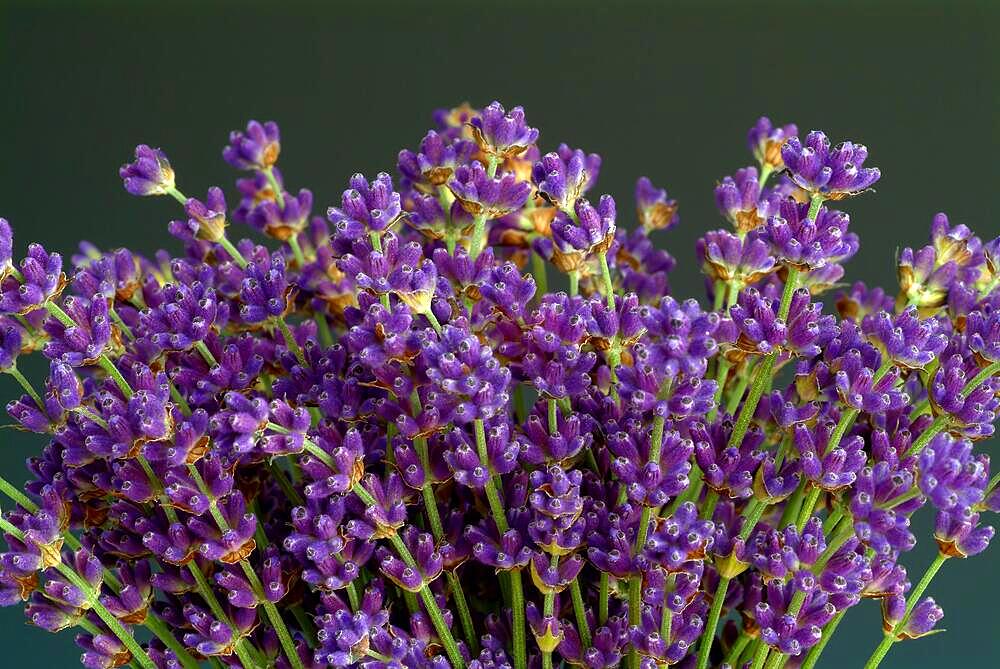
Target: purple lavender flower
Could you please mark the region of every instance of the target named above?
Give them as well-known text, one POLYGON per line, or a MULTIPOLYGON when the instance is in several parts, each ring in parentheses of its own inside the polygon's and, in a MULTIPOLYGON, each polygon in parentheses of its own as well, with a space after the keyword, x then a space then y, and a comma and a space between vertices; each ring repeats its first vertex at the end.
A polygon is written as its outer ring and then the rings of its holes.
POLYGON ((0 217, 0 280, 6 277, 14 268, 13 259, 13 231, 7 219, 0 217))
POLYGON ((980 361, 984 361, 986 364, 1000 362, 1000 308, 971 312, 966 319, 966 335, 968 339, 968 345, 980 361))
POLYGON ((0 323, 0 371, 5 371, 13 369, 16 365, 17 358, 21 353, 24 339, 21 328, 4 318, 0 323))
POLYGON ((502 217, 524 205, 530 193, 530 185, 520 180, 512 173, 504 173, 491 178, 481 163, 474 162, 457 168, 447 185, 465 211, 475 216, 482 216, 489 220, 502 217))
POLYGON ((165 153, 159 149, 154 149, 144 144, 139 144, 135 150, 135 160, 122 166, 119 171, 119 175, 122 179, 126 191, 135 196, 164 195, 173 191, 175 184, 175 175, 165 153))
POLYGON ((730 315, 739 332, 739 336, 732 351, 740 357, 750 354, 766 355, 786 343, 788 335, 788 329, 785 323, 777 317, 777 300, 766 298, 756 288, 748 288, 740 292, 737 303, 730 308, 730 315))
POLYGON ((846 141, 839 144, 831 150, 831 143, 822 131, 812 131, 807 135, 804 147, 798 137, 791 137, 781 146, 781 156, 792 180, 800 187, 807 191, 821 196, 825 199, 838 200, 863 192, 880 179, 880 169, 863 167, 869 152, 865 146, 846 141))
POLYGON ((958 508, 952 511, 939 511, 936 519, 934 536, 942 553, 950 557, 966 558, 981 553, 987 548, 995 533, 993 526, 979 526, 980 514, 968 508, 958 508))
POLYGON ((66 298, 63 305, 64 312, 75 322, 74 326, 67 326, 58 319, 50 318, 45 322, 45 330, 50 338, 44 349, 45 355, 52 360, 59 360, 73 366, 80 366, 93 364, 104 354, 111 342, 112 334, 107 302, 101 295, 96 295, 92 300, 71 296, 66 298))
POLYGON ((531 490, 529 501, 532 512, 532 519, 527 528, 529 536, 543 550, 554 555, 565 555, 580 546, 583 542, 586 522, 582 517, 583 503, 580 493, 582 474, 579 470, 566 471, 554 464, 543 470, 534 470, 529 476, 531 490))
POLYGON ((616 226, 616 210, 613 198, 603 194, 596 209, 586 198, 578 198, 574 204, 575 219, 563 214, 558 214, 552 223, 553 256, 552 260, 556 267, 565 272, 578 271, 586 259, 592 255, 606 252, 613 242, 616 226))
POLYGON ((230 133, 229 144, 223 150, 223 159, 238 170, 255 170, 264 171, 274 166, 277 161, 280 151, 280 132, 276 123, 272 122, 260 123, 252 119, 247 125, 245 132, 235 130, 230 133))
POLYGON ((173 221, 170 225, 170 232, 181 239, 188 240, 198 239, 213 242, 218 242, 224 237, 227 224, 226 217, 227 207, 223 191, 217 187, 212 187, 208 191, 204 201, 189 197, 184 206, 185 212, 189 217, 187 221, 173 221))
POLYGON ((754 610, 754 617, 761 630, 761 641, 785 654, 796 656, 819 642, 821 636, 821 627, 835 615, 836 609, 827 599, 827 595, 818 589, 807 594, 805 600, 797 614, 789 613, 792 597, 798 589, 793 582, 785 583, 773 579, 766 585, 767 601, 758 603, 754 610))
POLYGON ((747 498, 751 496, 754 474, 766 455, 760 448, 766 435, 757 425, 750 428, 739 446, 728 446, 733 424, 729 416, 725 416, 707 426, 700 423, 693 423, 689 428, 694 441, 696 462, 702 470, 705 484, 717 492, 731 498, 747 498))
POLYGON ((378 551, 379 566, 382 573, 400 587, 411 592, 418 592, 427 584, 435 580, 443 571, 443 560, 440 547, 435 546, 433 538, 430 534, 419 532, 414 526, 407 526, 400 532, 402 539, 414 561, 412 564, 384 549, 378 551))
POLYGON ((691 501, 680 505, 670 517, 657 519, 656 524, 650 533, 647 542, 643 548, 643 554, 647 559, 669 571, 678 571, 686 568, 687 562, 704 560, 714 541, 714 524, 707 520, 699 520, 697 507, 691 501))
POLYGON ((956 439, 945 433, 937 435, 919 454, 919 472, 918 483, 921 491, 938 510, 951 511, 957 508, 971 507, 981 501, 989 478, 989 458, 984 454, 974 455, 971 442, 963 439, 956 439))
POLYGON ((260 323, 272 318, 282 317, 288 309, 291 295, 285 274, 285 259, 279 254, 274 254, 268 259, 252 262, 247 265, 240 289, 240 296, 243 303, 240 309, 240 318, 249 323, 260 323))
POLYGON ((712 279, 744 286, 754 284, 778 269, 766 243, 760 239, 747 237, 743 239, 726 231, 718 230, 707 233, 696 241, 696 252, 702 263, 703 271, 712 279))
POLYGON ((849 220, 848 214, 821 206, 814 220, 808 218, 809 204, 788 199, 781 202, 778 212, 769 219, 761 237, 770 245, 772 254, 785 264, 800 270, 811 270, 824 267, 842 257, 852 255, 851 238, 847 231, 849 220))
POLYGON ((391 177, 385 173, 379 173, 371 183, 360 173, 350 177, 350 187, 343 192, 340 208, 330 207, 327 213, 329 221, 334 224, 337 235, 349 240, 357 239, 371 232, 381 233, 389 228, 401 218, 402 212, 400 196, 393 188, 391 177))
POLYGON ((833 422, 821 422, 811 429, 803 424, 796 425, 794 435, 794 444, 800 455, 802 472, 806 479, 822 489, 833 493, 849 486, 855 482, 858 473, 866 463, 867 457, 864 451, 864 439, 857 435, 847 437, 831 448, 831 439, 836 427, 833 422))
POLYGON ((681 437, 679 433, 673 430, 664 431, 660 448, 660 457, 656 462, 650 460, 652 433, 650 429, 645 429, 636 415, 626 420, 618 431, 609 433, 607 439, 608 448, 614 457, 611 466, 617 477, 625 486, 630 500, 641 505, 656 507, 664 504, 687 487, 689 483, 688 474, 691 468, 690 457, 694 449, 692 441, 681 437))
POLYGON ((419 152, 401 150, 398 156, 398 166, 400 173, 417 187, 431 193, 436 187, 444 185, 450 178, 456 167, 469 163, 476 149, 476 143, 460 139, 452 142, 445 136, 431 129, 421 141, 419 152))
POLYGON ((762 166, 766 165, 774 169, 779 169, 783 166, 782 153, 782 147, 790 138, 798 135, 798 127, 794 124, 788 124, 784 126, 774 126, 768 117, 763 116, 758 119, 755 125, 750 128, 747 139, 748 145, 755 158, 762 166))
POLYGON ((501 366, 488 347, 483 346, 471 332, 457 326, 445 325, 439 338, 426 341, 421 353, 426 365, 428 378, 434 385, 437 395, 429 400, 445 417, 459 425, 465 425, 476 419, 490 419, 505 407, 509 399, 507 388, 510 382, 510 369, 501 366))
POLYGON ((247 217, 247 222, 255 228, 280 241, 285 241, 302 232, 308 224, 313 204, 313 194, 308 190, 302 188, 296 196, 286 192, 283 196, 283 206, 272 200, 265 200, 252 210, 247 217))
POLYGON ((716 205, 720 213, 742 234, 758 229, 773 214, 777 212, 780 196, 770 191, 766 193, 766 198, 762 198, 763 193, 759 183, 756 167, 747 167, 736 171, 735 176, 726 176, 717 185, 714 192, 716 205))
POLYGON ((1000 402, 995 390, 993 380, 988 380, 966 393, 965 386, 976 372, 977 367, 964 359, 957 353, 943 360, 928 388, 930 401, 936 412, 951 416, 953 429, 959 430, 962 434, 972 439, 983 439, 993 434, 994 428, 993 424, 1000 402))
POLYGON ((826 549, 826 542, 823 533, 821 520, 814 516, 806 523, 801 533, 793 523, 780 531, 766 527, 759 530, 752 536, 747 547, 750 561, 759 571, 766 582, 775 581, 790 581, 798 590, 807 591, 815 586, 815 578, 812 572, 812 567, 826 549))
POLYGON ((862 329, 872 342, 876 344, 896 364, 907 369, 920 369, 925 367, 938 357, 947 345, 947 338, 940 330, 939 320, 931 319, 920 319, 916 307, 909 307, 894 317, 884 310, 867 316, 862 321, 862 329))
POLYGON ((482 110, 479 115, 472 118, 470 122, 474 139, 482 152, 501 158, 515 157, 526 151, 528 147, 536 142, 539 134, 537 129, 529 127, 525 122, 523 107, 517 106, 507 112, 498 101, 494 101, 482 110))
POLYGON ((65 283, 65 276, 62 271, 62 256, 57 253, 48 253, 40 244, 30 244, 25 258, 20 262, 19 277, 9 273, 0 281, 0 313, 6 314, 25 315, 41 307, 60 293, 65 283))
POLYGON ((669 230, 680 223, 677 200, 669 199, 666 189, 657 189, 648 177, 640 177, 637 181, 635 189, 635 196, 638 220, 643 229, 647 231, 660 230, 669 230))
POLYGON ((561 145, 558 151, 545 154, 532 168, 532 179, 536 186, 540 195, 557 208, 568 213, 572 211, 574 203, 585 194, 597 179, 602 159, 596 154, 586 154, 581 150, 571 150, 567 145, 561 145))

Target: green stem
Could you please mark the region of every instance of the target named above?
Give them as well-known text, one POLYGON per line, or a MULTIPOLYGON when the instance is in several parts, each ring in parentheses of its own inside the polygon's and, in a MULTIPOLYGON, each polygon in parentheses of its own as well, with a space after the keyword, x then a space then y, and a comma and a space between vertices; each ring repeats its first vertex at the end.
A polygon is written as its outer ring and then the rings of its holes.
POLYGON ((532 252, 532 273, 535 279, 537 294, 542 296, 548 292, 547 273, 547 268, 545 259, 537 253, 532 252))
POLYGON ((166 192, 171 196, 180 204, 185 207, 187 199, 185 195, 175 187, 172 187, 166 192))
POLYGON ((40 409, 45 412, 46 408, 41 398, 27 379, 19 370, 15 364, 5 371, 16 380, 33 400, 40 409))
MULTIPOLYGON (((91 608, 100 618, 112 633, 117 637, 144 669, 156 669, 156 666, 130 632, 126 630, 113 614, 105 608, 99 599, 99 594, 88 581, 79 575, 74 569, 63 562, 53 565, 68 581, 83 593, 91 608)), ((30 542, 21 530, 0 516, 0 529, 23 542, 30 542)))
MULTIPOLYGON (((284 653, 294 669, 304 669, 303 665, 291 636, 276 606, 265 597, 262 583, 248 560, 244 558, 240 560, 239 564, 252 589, 262 604, 266 614, 278 638, 284 653)), ((186 469, 196 484, 200 492, 210 500, 209 510, 219 530, 225 533, 230 531, 231 527, 219 508, 216 500, 195 465, 191 464, 186 469)))
POLYGON ((607 621, 609 615, 610 583, 609 575, 605 572, 601 572, 599 579, 598 621, 598 626, 603 626, 607 621))
POLYGON ((571 296, 575 296, 579 294, 579 272, 575 270, 568 272, 569 286, 569 293, 571 296))
MULTIPOLYGON (((739 415, 728 444, 729 447, 739 447, 742 442, 765 388, 770 381, 770 376, 778 354, 776 350, 766 356, 759 366, 749 393, 739 415)), ((778 314, 778 318, 783 321, 787 318, 792 296, 798 283, 799 272, 793 268, 789 268, 778 314)))
POLYGON ((974 390, 985 381, 989 378, 1000 373, 1000 362, 995 362, 980 370, 964 387, 960 394, 964 400, 967 396, 974 390))
POLYGON ((735 666, 735 664, 746 647, 751 642, 751 637, 743 631, 736 640, 723 660, 723 664, 727 664, 731 666, 735 666))
MULTIPOLYGON (((426 583, 420 589, 419 594, 441 642, 454 669, 465 669, 464 660, 436 601, 433 594, 426 583)), ((412 569, 417 569, 417 563, 401 538, 398 534, 393 534, 389 538, 403 562, 412 569)), ((355 492, 362 487, 359 485, 355 485, 355 492)), ((369 500, 375 501, 368 495, 369 500)))
POLYGON ((431 309, 428 309, 422 314, 427 318, 435 332, 440 335, 442 331, 442 327, 439 321, 431 309))
POLYGON ((224 235, 219 241, 219 243, 239 267, 244 268, 249 264, 244 257, 232 242, 224 235))
POLYGON ((600 254, 600 259, 602 274, 605 286, 606 296, 608 308, 613 312, 615 309, 615 297, 612 279, 607 259, 607 253, 606 251, 600 254))
POLYGON ((334 341, 326 316, 325 312, 316 311, 313 315, 313 319, 317 326, 317 329, 322 345, 327 348, 333 345, 334 341))
POLYGON ((817 502, 823 490, 819 486, 813 485, 806 497, 800 510, 798 516, 796 523, 796 527, 800 535, 813 512, 817 502))
POLYGON ((751 663, 751 669, 762 669, 766 658, 770 649, 768 645, 762 641, 758 639, 758 645, 751 663))
POLYGON ((303 351, 296 341, 287 323, 283 317, 279 316, 275 320, 281 332, 283 338, 287 347, 293 354, 300 365, 307 368, 308 364, 303 351))
MULTIPOLYGON (((640 613, 642 578, 640 573, 631 578, 629 583, 628 600, 629 625, 638 625, 640 621, 640 613)), ((666 417, 658 414, 654 419, 650 440, 650 445, 648 461, 652 463, 659 463, 666 417)), ((638 555, 644 549, 647 539, 649 526, 652 515, 652 508, 648 506, 643 506, 640 517, 640 522, 633 550, 633 555, 638 555)), ((633 647, 629 654, 631 667, 638 669, 640 659, 637 650, 633 647)))
POLYGON ((218 362, 207 346, 204 341, 200 340, 195 343, 195 348, 210 367, 214 367, 218 366, 218 362))
POLYGON ((581 590, 578 579, 575 578, 570 585, 570 590, 577 626, 579 633, 582 651, 588 649, 591 645, 591 637, 589 625, 586 618, 585 608, 581 590))
POLYGON ((908 596, 904 615, 891 631, 886 633, 881 642, 865 665, 865 669, 877 669, 896 641, 898 635, 907 622, 910 615, 932 580, 948 558, 945 554, 939 552, 918 583, 908 596))
POLYGON ((108 310, 112 319, 122 332, 130 339, 135 339, 134 334, 115 309, 112 307, 108 310))
POLYGON ((130 386, 116 366, 105 354, 98 359, 98 363, 113 380, 126 399, 131 398, 133 392, 130 386))
POLYGON ((919 454, 936 435, 946 428, 949 422, 950 418, 948 414, 942 414, 935 419, 925 430, 911 446, 906 453, 906 457, 919 454))
MULTIPOLYGON (((522 580, 520 572, 516 570, 510 573, 511 601, 513 624, 513 640, 515 669, 523 669, 527 668, 525 617, 525 606, 522 580)), ((484 487, 494 521, 501 536, 509 530, 509 526, 503 506, 491 475, 487 480, 484 487)), ((485 428, 482 419, 475 419, 474 428, 478 455, 484 466, 490 468, 486 444, 485 428)))
POLYGON ((730 392, 725 409, 727 414, 734 416, 737 409, 749 383, 753 371, 744 368, 743 372, 737 375, 737 382, 730 392))
POLYGON ((471 240, 469 253, 471 258, 475 260, 485 247, 486 235, 486 216, 483 214, 474 215, 473 226, 473 231, 471 240))
POLYGON ((719 582, 709 612, 705 628, 703 632, 697 660, 697 669, 705 669, 708 665, 710 652, 715 638, 715 632, 720 618, 721 612, 731 579, 727 577, 720 577, 719 582))

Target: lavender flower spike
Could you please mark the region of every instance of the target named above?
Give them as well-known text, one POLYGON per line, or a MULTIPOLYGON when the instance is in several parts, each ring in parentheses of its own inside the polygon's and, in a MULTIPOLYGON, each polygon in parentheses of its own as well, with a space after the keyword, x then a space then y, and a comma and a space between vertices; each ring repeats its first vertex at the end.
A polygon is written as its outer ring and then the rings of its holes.
POLYGON ((830 200, 838 200, 858 194, 870 188, 881 176, 880 169, 863 167, 869 152, 865 146, 846 141, 831 149, 830 141, 822 131, 813 131, 808 134, 804 146, 797 136, 788 139, 781 148, 781 155, 792 181, 802 189, 830 200))

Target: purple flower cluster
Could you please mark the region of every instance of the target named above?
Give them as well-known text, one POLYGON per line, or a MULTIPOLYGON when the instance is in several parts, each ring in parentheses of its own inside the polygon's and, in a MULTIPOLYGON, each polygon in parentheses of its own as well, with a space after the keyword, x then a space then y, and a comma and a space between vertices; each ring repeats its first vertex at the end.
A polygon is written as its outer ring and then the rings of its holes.
POLYGON ((70 263, 36 243, 19 253, 9 224, 0 218, 0 368, 24 389, 6 408, 17 426, 43 436, 23 491, 0 477, 0 491, 11 500, 0 517, 0 605, 22 604, 30 623, 54 632, 77 626, 84 667, 183 668, 499 669, 813 666, 839 619, 864 598, 881 601, 886 634, 868 666, 875 668, 895 642, 931 634, 944 612, 924 591, 944 562, 980 554, 994 537, 988 516, 1000 510, 1000 487, 978 442, 991 435, 1000 405, 1000 240, 984 241, 938 214, 927 247, 899 253, 899 298, 859 283, 828 300, 859 244, 847 214, 830 206, 869 189, 880 178, 864 147, 760 120, 747 135, 754 165, 719 180, 714 199, 729 228, 707 232, 696 244, 711 306, 671 296, 667 277, 675 262, 656 237, 679 223, 677 202, 645 177, 638 180, 632 226, 610 195, 594 192, 602 158, 562 144, 547 152, 522 108, 441 109, 417 149, 399 152, 398 175, 354 176, 325 218, 312 217, 312 194, 285 190, 278 125, 251 121, 223 150, 224 161, 243 172, 233 200, 213 186, 203 200, 184 197, 165 152, 142 145, 120 174, 128 194, 172 196, 183 208, 169 228, 183 250, 145 255, 84 245, 70 263), (902 563, 917 540, 910 517, 930 503, 938 557, 916 586, 902 563), (33 381, 19 371, 19 357, 41 351, 48 370, 33 381), (265 233, 270 245, 227 236, 240 225, 265 233), (549 266, 569 275, 568 291, 549 290, 549 266))

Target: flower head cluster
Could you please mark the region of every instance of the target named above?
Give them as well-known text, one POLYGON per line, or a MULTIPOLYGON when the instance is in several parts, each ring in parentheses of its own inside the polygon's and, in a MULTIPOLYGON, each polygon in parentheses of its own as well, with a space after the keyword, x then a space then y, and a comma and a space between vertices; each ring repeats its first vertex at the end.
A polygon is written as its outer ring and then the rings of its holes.
POLYGON ((881 601, 887 644, 930 634, 944 612, 908 575, 903 562, 919 538, 912 515, 933 506, 937 565, 987 549, 1000 494, 981 440, 993 434, 1000 398, 1000 240, 982 241, 966 227, 936 216, 927 247, 899 253, 900 297, 857 283, 829 301, 859 243, 846 214, 826 205, 866 190, 879 178, 863 146, 759 120, 747 137, 756 166, 736 170, 716 184, 715 204, 732 229, 706 232, 696 247, 709 289, 705 301, 671 296, 668 275, 674 264, 657 235, 679 224, 677 201, 645 177, 637 182, 635 220, 594 189, 602 163, 596 153, 544 143, 521 107, 442 109, 416 149, 399 152, 398 175, 353 176, 325 219, 312 217, 312 194, 286 190, 278 125, 253 121, 231 135, 222 158, 240 172, 234 199, 212 186, 203 199, 185 197, 164 151, 141 145, 120 174, 128 194, 173 196, 182 209, 168 229, 184 248, 175 256, 83 247, 69 262, 35 243, 20 253, 8 222, 0 218, 0 366, 23 390, 6 407, 17 426, 42 436, 23 491, 0 478, 0 492, 12 498, 0 518, 0 605, 22 604, 31 624, 54 632, 78 626, 84 667, 199 668, 497 669, 811 666, 839 618, 864 597, 881 601), (267 235, 267 245, 241 238, 251 230, 267 235), (47 364, 18 366, 36 352, 47 364), (568 274, 559 291, 552 267, 568 274))

